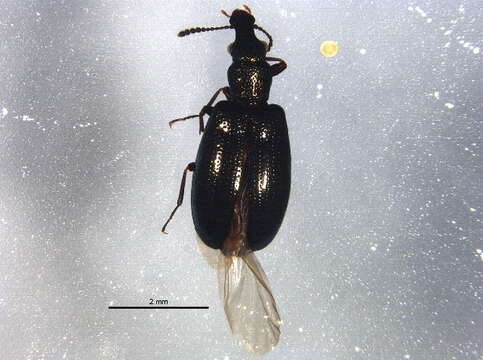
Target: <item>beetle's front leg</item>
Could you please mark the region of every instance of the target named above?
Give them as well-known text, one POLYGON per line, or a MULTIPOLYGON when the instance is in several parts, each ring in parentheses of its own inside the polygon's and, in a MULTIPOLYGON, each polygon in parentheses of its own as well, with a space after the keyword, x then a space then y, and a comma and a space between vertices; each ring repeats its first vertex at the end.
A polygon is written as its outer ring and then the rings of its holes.
POLYGON ((278 63, 271 65, 270 70, 271 68, 271 75, 274 76, 278 75, 279 74, 287 68, 287 64, 286 63, 283 59, 279 58, 271 57, 266 57, 266 60, 269 61, 277 61, 278 63))
POLYGON ((199 119, 199 134, 201 134, 204 130, 204 125, 203 118, 205 114, 211 115, 211 112, 213 108, 212 106, 214 102, 220 93, 220 92, 224 92, 223 93, 228 100, 229 98, 229 87, 224 87, 217 90, 207 104, 201 109, 200 113, 196 115, 192 115, 185 117, 169 121, 169 126, 172 127, 172 124, 176 122, 198 117, 199 119))

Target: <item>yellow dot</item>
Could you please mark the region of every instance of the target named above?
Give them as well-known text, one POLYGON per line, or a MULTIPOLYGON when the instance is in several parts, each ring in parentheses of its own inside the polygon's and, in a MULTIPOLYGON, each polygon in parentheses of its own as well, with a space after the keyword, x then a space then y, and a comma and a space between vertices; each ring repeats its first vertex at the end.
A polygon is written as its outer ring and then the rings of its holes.
POLYGON ((338 52, 338 46, 337 42, 331 41, 323 41, 320 47, 320 51, 323 56, 327 57, 331 57, 335 56, 338 52))

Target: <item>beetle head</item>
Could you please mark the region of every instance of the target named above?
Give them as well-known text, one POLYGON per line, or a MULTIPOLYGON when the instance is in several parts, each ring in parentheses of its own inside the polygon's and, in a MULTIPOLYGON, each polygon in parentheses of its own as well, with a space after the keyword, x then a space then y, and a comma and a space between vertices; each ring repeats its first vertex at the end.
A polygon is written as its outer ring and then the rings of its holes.
POLYGON ((228 50, 233 58, 250 57, 264 57, 268 51, 270 51, 272 44, 272 39, 269 33, 255 23, 255 19, 253 16, 249 7, 244 4, 244 9, 237 9, 230 15, 223 10, 221 11, 225 16, 229 17, 230 25, 217 27, 198 27, 186 29, 179 32, 178 36, 182 37, 190 34, 209 31, 229 29, 235 29, 236 33, 235 42, 229 45, 228 50), (268 37, 269 41, 268 46, 265 41, 261 41, 255 36, 254 31, 255 29, 263 32, 268 37))
POLYGON ((251 11, 246 5, 243 9, 238 9, 234 10, 231 16, 222 10, 223 14, 230 17, 230 25, 236 30, 236 37, 234 42, 228 46, 228 51, 235 60, 242 57, 264 57, 269 49, 266 43, 257 38, 254 32, 255 29, 259 28, 255 23, 255 19, 251 13, 251 11))
POLYGON ((251 29, 255 23, 255 18, 251 14, 244 10, 240 9, 235 9, 237 10, 234 10, 230 17, 229 23, 236 29, 251 29))

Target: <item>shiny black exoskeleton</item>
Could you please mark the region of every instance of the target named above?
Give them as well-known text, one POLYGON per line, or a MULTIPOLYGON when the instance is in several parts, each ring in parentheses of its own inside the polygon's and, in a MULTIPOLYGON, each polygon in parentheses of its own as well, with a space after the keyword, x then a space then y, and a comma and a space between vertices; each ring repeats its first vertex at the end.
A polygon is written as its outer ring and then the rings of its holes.
POLYGON ((273 77, 287 68, 284 60, 265 56, 271 46, 272 40, 269 34, 257 25, 249 9, 245 7, 247 11, 236 9, 230 17, 230 26, 206 28, 195 28, 182 31, 179 36, 200 32, 232 28, 236 30, 236 39, 228 48, 234 61, 228 70, 229 87, 219 89, 200 114, 174 120, 170 123, 199 116, 202 136, 195 163, 190 163, 185 170, 177 206, 164 226, 163 231, 176 210, 182 203, 187 171, 194 171, 191 194, 192 214, 196 231, 204 243, 213 249, 220 249, 226 254, 238 255, 247 250, 260 250, 272 241, 282 222, 289 199, 291 159, 288 133, 284 111, 280 106, 267 103, 273 77), (255 30, 263 31, 270 40, 268 45, 256 37, 255 30), (228 100, 218 102, 213 108, 212 103, 222 91, 228 100), (202 118, 205 113, 210 115, 205 129, 202 118), (232 235, 242 233, 236 240, 230 240, 232 235), (270 66, 268 61, 277 61, 270 66))

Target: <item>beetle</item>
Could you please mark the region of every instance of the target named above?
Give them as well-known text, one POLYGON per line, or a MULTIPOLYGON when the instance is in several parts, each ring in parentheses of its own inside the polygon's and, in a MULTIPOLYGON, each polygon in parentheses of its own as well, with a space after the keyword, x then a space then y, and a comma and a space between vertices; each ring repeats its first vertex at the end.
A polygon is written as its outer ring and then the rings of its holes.
POLYGON ((253 353, 262 354, 272 349, 278 342, 280 334, 280 318, 264 272, 253 252, 263 249, 273 240, 281 225, 287 206, 290 192, 291 160, 288 132, 284 110, 278 105, 267 103, 273 77, 281 73, 288 66, 283 59, 265 56, 273 44, 271 35, 256 24, 250 8, 245 5, 243 9, 235 9, 231 15, 222 10, 223 14, 228 17, 230 25, 217 27, 197 27, 178 32, 179 37, 201 32, 229 29, 235 29, 235 41, 227 47, 233 61, 227 72, 229 86, 218 89, 199 113, 170 121, 170 127, 176 122, 194 118, 199 118, 199 132, 202 136, 195 162, 189 163, 183 173, 177 204, 161 230, 166 233, 166 227, 183 201, 187 172, 193 172, 191 196, 192 215, 196 232, 208 251, 216 251, 219 256, 219 286, 229 324, 234 335, 253 353), (263 32, 268 38, 268 44, 256 37, 255 30, 263 32), (221 92, 227 99, 213 104, 221 92), (203 119, 204 115, 210 115, 205 128, 203 119))

